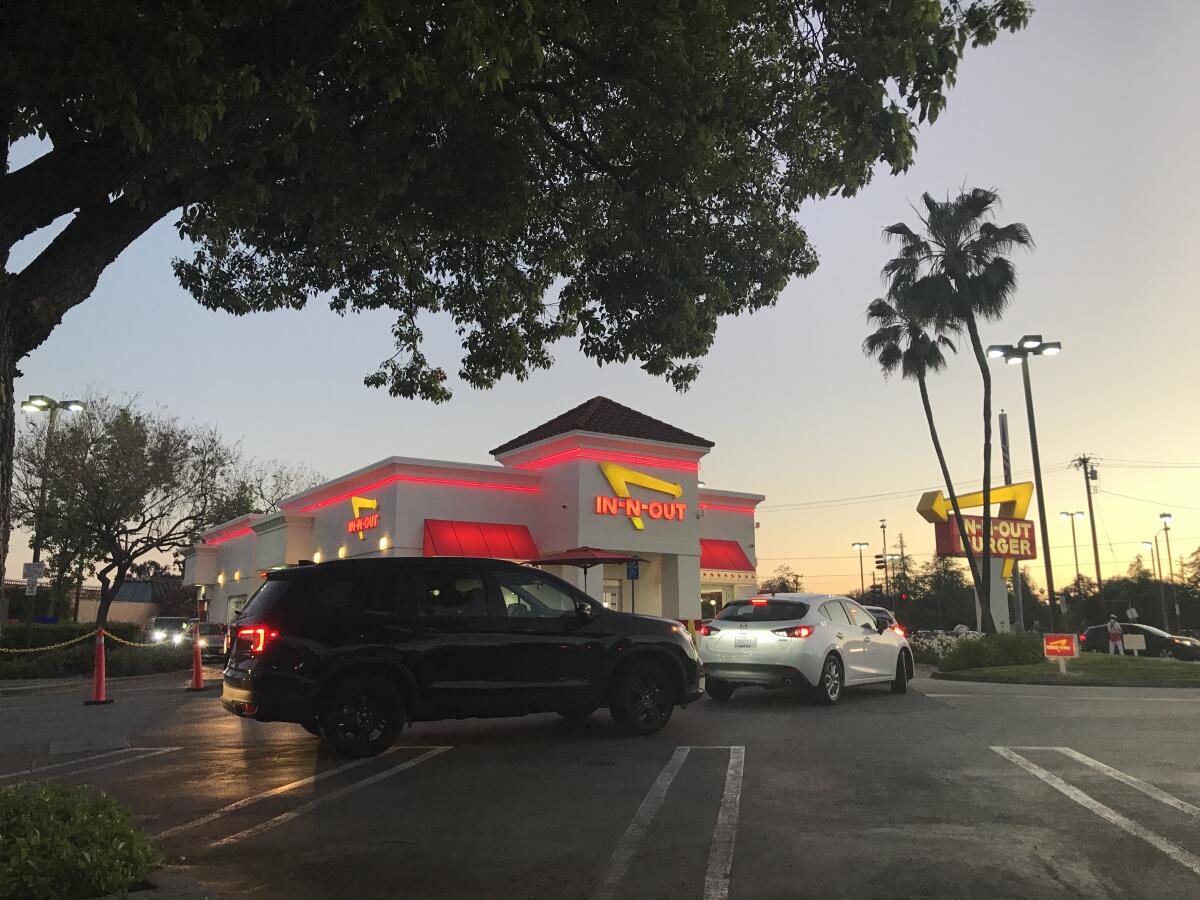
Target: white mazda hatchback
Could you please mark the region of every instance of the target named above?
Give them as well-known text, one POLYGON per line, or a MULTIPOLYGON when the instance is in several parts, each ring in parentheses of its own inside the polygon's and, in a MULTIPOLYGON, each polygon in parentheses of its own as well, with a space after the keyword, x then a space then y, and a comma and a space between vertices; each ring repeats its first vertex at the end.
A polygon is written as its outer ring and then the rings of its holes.
POLYGON ((905 693, 913 671, 913 656, 902 629, 881 624, 864 608, 848 598, 827 595, 779 593, 730 602, 716 617, 698 628, 700 658, 703 662, 708 696, 727 701, 738 687, 752 685, 813 693, 818 701, 828 705, 837 704, 845 687, 890 682, 893 693, 905 693))

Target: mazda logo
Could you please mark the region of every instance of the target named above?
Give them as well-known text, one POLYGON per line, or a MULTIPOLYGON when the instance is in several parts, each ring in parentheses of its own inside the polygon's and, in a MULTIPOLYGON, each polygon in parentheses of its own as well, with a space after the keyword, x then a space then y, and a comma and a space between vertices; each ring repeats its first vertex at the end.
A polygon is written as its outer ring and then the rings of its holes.
POLYGON ((739 625, 739 628, 743 630, 747 629, 747 624, 743 623, 739 625))

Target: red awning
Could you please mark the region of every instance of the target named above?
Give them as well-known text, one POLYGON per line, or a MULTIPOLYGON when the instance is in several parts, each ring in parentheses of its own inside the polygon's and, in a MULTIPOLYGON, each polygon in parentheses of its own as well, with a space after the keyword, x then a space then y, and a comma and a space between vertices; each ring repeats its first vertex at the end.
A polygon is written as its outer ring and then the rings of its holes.
POLYGON ((474 522, 426 519, 424 531, 424 556, 466 556, 521 560, 537 556, 538 552, 527 526, 516 524, 474 522))
POLYGON ((700 539, 701 555, 700 564, 702 569, 733 571, 755 571, 755 567, 751 562, 739 542, 730 540, 700 539))

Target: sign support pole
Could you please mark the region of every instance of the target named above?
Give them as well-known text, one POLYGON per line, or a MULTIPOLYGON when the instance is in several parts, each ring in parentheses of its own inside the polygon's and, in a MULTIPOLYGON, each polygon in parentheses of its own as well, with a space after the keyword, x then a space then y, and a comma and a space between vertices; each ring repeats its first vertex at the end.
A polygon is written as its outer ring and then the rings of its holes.
MULTIPOLYGON (((1012 586, 1015 610, 1012 617, 1013 629, 1017 634, 1025 631, 1023 615, 1023 594, 1022 581, 1020 577, 1020 561, 1014 561, 1012 576, 1012 586)), ((999 415, 999 425, 1005 485, 1012 485, 1012 477, 1008 420, 1006 412, 1002 409, 999 415)))

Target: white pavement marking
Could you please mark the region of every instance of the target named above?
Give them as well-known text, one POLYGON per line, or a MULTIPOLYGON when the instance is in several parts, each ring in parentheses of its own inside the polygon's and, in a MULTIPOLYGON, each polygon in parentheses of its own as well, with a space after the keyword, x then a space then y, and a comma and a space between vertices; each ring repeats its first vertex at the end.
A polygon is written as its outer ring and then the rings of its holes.
POLYGON ((1200 808, 1176 797, 1155 786, 1098 761, 1068 747, 1057 747, 1057 751, 1080 763, 1098 771, 1143 793, 1165 804, 1194 817, 1200 816, 1200 808))
POLYGON ((378 782, 400 772, 414 767, 453 748, 449 746, 436 747, 417 757, 369 777, 332 791, 291 810, 252 827, 209 844, 209 849, 214 849, 241 841, 291 821, 329 802, 378 782))
MULTIPOLYGON (((161 840, 216 820, 238 810, 263 800, 306 786, 377 760, 377 757, 367 757, 329 769, 307 777, 234 802, 213 812, 158 833, 154 838, 161 840)), ((437 748, 425 746, 398 746, 386 752, 392 753, 402 750, 428 750, 437 748)))
POLYGON ((729 748, 730 757, 722 800, 714 830, 705 879, 704 900, 725 900, 728 896, 730 879, 743 779, 745 751, 745 746, 734 746, 729 748))
POLYGON ((993 746, 991 749, 1103 819, 1154 847, 1170 858, 1191 870, 1195 874, 1200 875, 1200 859, 1172 842, 1138 824, 1105 805, 1007 747, 993 746))
POLYGON ((663 768, 645 796, 634 817, 610 858, 608 868, 600 887, 594 896, 598 900, 613 897, 650 825, 662 806, 669 788, 692 748, 680 745, 663 768))
MULTIPOLYGON (((128 764, 140 760, 158 756, 180 750, 180 747, 167 747, 153 750, 149 752, 139 752, 149 748, 128 748, 134 752, 138 752, 140 754, 111 762, 72 771, 61 773, 61 777, 73 777, 128 764)), ((30 783, 36 783, 60 776, 57 775, 34 779, 30 783)))
POLYGON ((1008 698, 1054 700, 1068 699, 1072 701, 1121 701, 1143 703, 1147 702, 1168 703, 1200 703, 1200 697, 1135 697, 1111 695, 1105 696, 1078 696, 1072 695, 1068 698, 1047 693, 1016 693, 992 691, 983 691, 975 693, 947 693, 921 692, 924 696, 938 698, 1008 698))
POLYGON ((131 752, 131 748, 125 748, 101 753, 27 770, 14 771, 0 775, 0 780, 17 777, 35 775, 48 771, 89 762, 97 759, 109 757, 123 753, 131 752))

